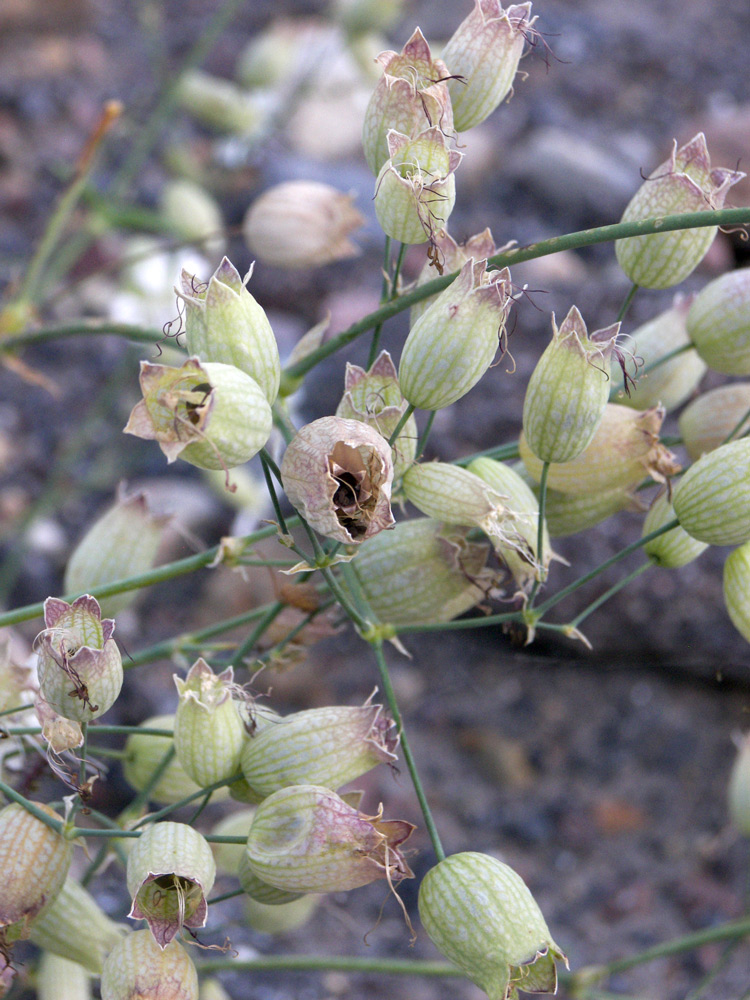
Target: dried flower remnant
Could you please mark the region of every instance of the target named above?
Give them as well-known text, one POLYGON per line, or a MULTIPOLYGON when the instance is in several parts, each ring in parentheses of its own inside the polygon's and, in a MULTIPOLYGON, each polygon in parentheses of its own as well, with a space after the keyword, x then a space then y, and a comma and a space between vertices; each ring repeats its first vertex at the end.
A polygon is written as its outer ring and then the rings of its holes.
POLYGON ((112 619, 102 619, 98 602, 91 595, 83 595, 70 604, 58 598, 48 598, 44 605, 45 629, 37 636, 38 670, 41 696, 60 716, 79 722, 88 722, 104 714, 116 700, 123 682, 122 662, 119 650, 112 636, 116 625, 112 619))
POLYGON ((324 892, 347 891, 380 879, 394 883, 413 875, 400 849, 415 827, 406 821, 382 819, 382 809, 374 816, 365 816, 328 788, 314 785, 297 785, 281 789, 267 798, 258 806, 248 838, 246 851, 249 867, 260 879, 275 887, 296 892, 324 892))
POLYGON ((204 926, 207 918, 207 896, 213 886, 216 870, 212 852, 204 838, 191 827, 185 824, 165 821, 153 824, 142 833, 129 853, 127 869, 127 886, 133 902, 129 916, 134 919, 146 919, 159 947, 164 949, 183 927, 196 929, 204 926))
MULTIPOLYGON (((459 272, 470 258, 477 261, 486 260, 501 250, 495 244, 490 228, 485 230, 469 238, 459 245, 447 231, 443 229, 434 234, 428 253, 428 257, 417 279, 416 288, 432 280, 439 274, 459 272)), ((437 294, 413 304, 410 311, 410 326, 413 327, 421 316, 437 299, 437 294)), ((512 243, 501 249, 508 249, 512 243)))
MULTIPOLYGON (((344 394, 337 407, 336 417, 358 420, 374 428, 387 440, 395 430, 408 405, 399 386, 397 371, 389 353, 383 350, 368 371, 348 363, 346 369, 344 394)), ((412 414, 401 429, 399 436, 392 446, 394 469, 394 481, 399 481, 405 471, 415 459, 418 436, 416 421, 412 414)))
MULTIPOLYGON (((647 178, 626 207, 621 221, 627 222, 663 216, 675 213, 708 211, 722 208, 730 188, 746 175, 742 172, 721 168, 712 168, 704 134, 700 132, 678 150, 676 140, 670 157, 647 178)), ((663 289, 682 282, 699 264, 707 252, 717 232, 717 227, 706 227, 625 238, 616 242, 615 248, 618 261, 625 274, 637 285, 654 289, 663 289)))
POLYGON ((435 233, 443 228, 452 211, 455 201, 455 172, 462 158, 462 153, 449 147, 442 132, 436 128, 431 128, 413 138, 392 130, 388 132, 389 157, 382 166, 376 182, 374 200, 376 216, 384 232, 393 239, 409 244, 419 244, 432 240, 435 233))
POLYGON ((264 263, 284 268, 297 269, 320 267, 332 262, 357 256, 360 250, 349 238, 352 232, 364 224, 364 218, 354 206, 352 196, 339 191, 327 184, 313 181, 290 181, 270 188, 251 204, 243 223, 243 235, 250 250, 264 263))
POLYGON ((449 71, 442 59, 433 59, 429 45, 418 27, 401 52, 384 51, 377 58, 384 71, 375 88, 366 111, 363 130, 363 145, 366 161, 376 176, 392 154, 389 148, 388 134, 392 129, 410 139, 433 127, 447 136, 453 135, 453 117, 447 82, 449 71))
POLYGON ((287 447, 280 469, 284 489, 291 503, 315 530, 326 536, 347 544, 359 543, 394 523, 390 503, 393 474, 392 453, 387 441, 375 430, 362 422, 335 417, 323 417, 303 427, 287 447))
POLYGON ((217 362, 203 363, 197 358, 189 358, 179 369, 141 361, 140 383, 144 398, 134 407, 124 432, 149 440, 156 440, 170 464, 179 457, 200 468, 225 470, 245 463, 265 445, 272 430, 272 413, 266 398, 257 382, 236 367, 217 362))
POLYGON ((464 131, 484 121, 510 93, 526 41, 530 38, 536 17, 531 17, 531 3, 515 4, 504 10, 499 0, 474 0, 474 9, 459 26, 447 43, 442 54, 450 70, 451 78, 448 84, 457 131, 464 131))

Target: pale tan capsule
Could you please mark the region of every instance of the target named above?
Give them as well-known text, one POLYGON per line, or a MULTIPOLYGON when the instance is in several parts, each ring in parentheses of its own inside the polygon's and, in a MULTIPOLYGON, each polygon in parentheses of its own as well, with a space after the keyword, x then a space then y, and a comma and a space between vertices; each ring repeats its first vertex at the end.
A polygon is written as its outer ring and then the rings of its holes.
POLYGON ((647 506, 639 501, 634 493, 621 487, 601 493, 580 494, 567 494, 552 490, 547 491, 545 511, 547 525, 551 538, 565 537, 576 534, 600 523, 621 510, 629 510, 643 512, 647 506))
MULTIPOLYGON (((67 876, 73 853, 73 844, 17 803, 11 803, 0 810, 0 870, 2 881, 2 892, 0 896, 0 946, 7 946, 20 939, 28 939, 33 922, 55 899, 61 890, 67 876)), ((32 803, 51 817, 61 822, 56 813, 43 803, 32 803)))
POLYGON ((722 444, 740 437, 750 430, 750 383, 737 382, 715 388, 698 396, 684 409, 679 418, 679 430, 690 458, 694 461, 722 444))
POLYGON ((198 832, 186 824, 161 821, 149 826, 137 840, 128 857, 127 874, 127 886, 133 902, 129 916, 134 919, 146 919, 159 947, 164 948, 183 927, 198 928, 205 926, 207 915, 207 896, 213 886, 216 870, 214 859, 208 843, 198 832))
POLYGON ((728 796, 729 814, 734 824, 743 836, 750 837, 750 735, 747 734, 741 737, 735 737, 738 744, 738 751, 731 771, 728 789, 728 796))
MULTIPOLYGON (((676 568, 686 565, 698 557, 709 545, 692 537, 680 526, 678 526, 647 543, 644 547, 645 553, 660 566, 667 568, 676 568)), ((674 510, 665 493, 656 497, 644 521, 642 532, 643 537, 674 520, 676 516, 674 510)))
POLYGON ((199 985, 196 969, 186 950, 174 940, 164 948, 160 948, 149 930, 139 930, 125 937, 112 951, 105 962, 101 982, 101 1000, 199 1000, 199 985))
POLYGON ((50 952, 43 952, 40 958, 37 975, 37 1000, 89 1000, 92 996, 92 984, 89 972, 75 961, 50 952))
POLYGON ((184 679, 173 675, 180 700, 175 717, 174 742, 177 757, 187 774, 202 787, 238 774, 240 769, 240 757, 247 735, 243 713, 244 705, 234 699, 233 670, 231 666, 217 676, 203 658, 199 658, 184 679))
MULTIPOLYGON (((607 404, 601 421, 593 438, 587 448, 571 461, 550 464, 547 487, 561 492, 579 495, 603 493, 635 486, 648 476, 660 482, 680 470, 675 458, 659 441, 659 433, 664 417, 664 409, 654 408, 640 412, 615 404, 607 404)), ((519 443, 520 454, 528 472, 538 483, 541 479, 542 463, 531 451, 522 433, 519 443)))
POLYGON ((29 937, 32 942, 49 953, 68 959, 96 975, 101 974, 104 959, 124 934, 128 933, 128 928, 109 919, 92 896, 76 880, 69 876, 52 904, 44 910, 32 925, 29 937))
POLYGON ((723 589, 725 604, 731 620, 735 627, 746 640, 750 643, 750 542, 746 542, 731 552, 725 562, 723 576, 723 589))

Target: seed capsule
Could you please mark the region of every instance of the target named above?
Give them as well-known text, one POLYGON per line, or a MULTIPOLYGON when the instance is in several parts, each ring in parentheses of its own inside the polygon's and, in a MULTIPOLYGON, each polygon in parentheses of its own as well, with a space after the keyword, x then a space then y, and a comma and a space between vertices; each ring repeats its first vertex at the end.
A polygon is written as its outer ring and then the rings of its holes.
POLYGON ((712 369, 725 374, 738 375, 750 375, 750 268, 742 268, 722 275, 707 285, 696 297, 687 316, 687 328, 690 338, 703 361, 712 369))
POLYGON ((265 882, 278 888, 298 892, 325 892, 346 891, 382 878, 394 882, 413 876, 399 848, 415 828, 405 821, 385 821, 380 816, 367 817, 350 806, 334 792, 321 786, 299 785, 281 789, 264 800, 257 808, 247 843, 247 858, 250 869, 265 882))
POLYGON ((393 472, 391 448, 383 437, 367 424, 337 417, 324 417, 304 426, 287 447, 280 469, 283 486, 289 500, 315 530, 326 536, 348 544, 361 542, 393 524, 390 501, 393 472))
MULTIPOLYGON (((459 245, 444 228, 434 234, 429 256, 417 279, 416 287, 425 284, 444 272, 448 273, 460 271, 470 258, 477 261, 486 260, 498 252, 490 229, 486 228, 483 232, 476 234, 459 245)), ((413 327, 421 316, 438 298, 437 294, 415 303, 410 309, 410 326, 413 327)))
MULTIPOLYGON (((622 217, 623 223, 682 212, 699 212, 722 208, 730 188, 746 175, 740 172, 722 168, 712 169, 704 135, 699 133, 679 150, 675 141, 671 156, 651 174, 629 202, 622 217)), ((682 282, 698 266, 714 240, 718 227, 702 227, 696 229, 675 231, 628 238, 617 241, 615 247, 618 262, 625 273, 636 285, 660 290, 682 282)))
MULTIPOLYGON (((11 803, 0 810, 0 871, 2 875, 2 893, 0 897, 0 955, 7 954, 7 947, 17 940, 28 938, 33 923, 53 902, 63 887, 73 855, 73 844, 17 803, 11 803)), ((54 811, 42 803, 33 803, 50 816, 60 820, 54 811)))
POLYGON ((738 739, 738 752, 729 778, 728 794, 729 814, 734 824, 744 837, 750 837, 750 735, 746 735, 738 739))
POLYGON ((486 566, 489 549, 488 545, 469 541, 469 528, 449 527, 427 517, 397 523, 392 531, 384 532, 362 545, 351 565, 369 606, 380 621, 396 626, 438 621, 448 621, 478 604, 486 595, 494 580, 493 574, 486 566))
POLYGON ((448 86, 453 107, 455 126, 458 131, 464 131, 484 121, 499 105, 511 91, 525 43, 531 36, 536 17, 530 17, 532 3, 515 4, 503 9, 499 0, 474 0, 474 9, 459 26, 447 43, 442 54, 451 74, 448 86))
POLYGON ((186 304, 185 327, 187 346, 190 354, 198 356, 204 362, 213 362, 235 367, 249 376, 259 385, 269 404, 273 404, 278 392, 280 376, 280 363, 277 342, 265 312, 245 286, 252 274, 252 267, 244 279, 225 256, 206 286, 196 282, 195 276, 182 271, 180 296, 186 304))
POLYGON ((363 707, 334 706, 302 711, 282 719, 249 738, 242 752, 242 770, 249 785, 260 796, 266 797, 284 786, 305 784, 317 784, 336 789, 367 772, 382 762, 392 763, 397 759, 394 750, 398 743, 392 720, 384 714, 382 705, 367 702, 363 707))
POLYGON ((619 330, 619 323, 589 335, 584 320, 574 305, 558 329, 552 317, 553 338, 539 360, 529 381, 523 408, 523 426, 526 443, 533 454, 542 461, 566 464, 582 453, 592 441, 605 412, 610 390, 609 366, 619 330))
MULTIPOLYGON (((708 547, 707 543, 699 541, 689 535, 680 525, 647 543, 644 547, 645 553, 660 566, 667 568, 676 568, 686 565, 698 557, 708 547)), ((664 492, 655 499, 644 521, 642 535, 647 535, 675 519, 675 511, 664 492)))
POLYGON ((366 110, 363 129, 363 145, 365 157, 372 172, 377 175, 391 154, 387 138, 389 131, 393 130, 407 137, 413 137, 434 126, 446 135, 453 133, 452 107, 446 82, 449 72, 444 62, 431 56, 430 47, 418 27, 400 53, 385 51, 379 55, 377 61, 383 68, 383 75, 376 86, 366 110))
POLYGON ((91 978, 87 970, 75 961, 49 952, 43 952, 40 958, 37 975, 37 1000, 88 1000, 92 997, 91 978))
POLYGON ((679 430, 690 458, 694 461, 725 443, 740 437, 750 431, 750 382, 724 385, 703 393, 691 402, 681 413, 679 419, 679 430))
POLYGON ((509 311, 512 304, 510 272, 506 269, 487 273, 485 260, 479 261, 470 258, 463 266, 458 277, 435 301, 411 329, 404 346, 399 367, 399 381, 405 397, 415 407, 431 410, 446 407, 464 396, 483 376, 491 364, 501 343, 509 311))
POLYGON ((174 679, 179 698, 174 727, 174 744, 177 757, 188 776, 201 787, 226 779, 239 772, 242 748, 247 738, 246 718, 243 714, 243 705, 232 697, 236 687, 233 682, 233 670, 231 666, 217 676, 208 664, 200 657, 192 667, 184 680, 175 675, 174 679))
POLYGON ((689 468, 675 490, 673 501, 674 509, 682 527, 694 538, 712 545, 741 545, 750 539, 750 439, 744 438, 720 447, 702 457, 689 468))
POLYGON ((199 987, 196 969, 186 950, 174 940, 162 948, 155 941, 149 930, 140 930, 128 935, 112 950, 105 963, 101 980, 101 1000, 169 1000, 199 1000, 199 987))
MULTIPOLYGON (((125 745, 123 771, 126 781, 139 792, 150 782, 155 771, 162 765, 165 755, 173 745, 173 738, 150 735, 136 731, 129 735, 125 745)), ((177 757, 173 756, 150 791, 149 800, 158 804, 173 804, 199 791, 200 787, 187 774, 177 757)), ((140 724, 143 729, 158 729, 174 731, 174 715, 153 716, 140 724)), ((214 799, 228 794, 224 788, 214 793, 214 799)))
POLYGON ((598 493, 575 494, 563 493, 553 490, 547 490, 545 510, 546 520, 551 538, 566 537, 583 531, 600 523, 621 510, 645 511, 646 507, 629 489, 617 488, 598 493))
POLYGON ((433 235, 444 226, 452 211, 455 201, 455 173, 463 154, 448 146, 443 131, 438 128, 430 128, 413 138, 392 129, 387 134, 389 157, 383 164, 376 181, 374 203, 376 216, 384 232, 391 238, 407 244, 420 244, 432 239, 433 235))
MULTIPOLYGON (((99 586, 146 572, 153 566, 164 529, 170 518, 154 515, 150 510, 145 494, 127 495, 120 489, 117 503, 91 526, 75 548, 67 563, 63 585, 65 593, 86 592, 99 586)), ((103 615, 114 616, 132 603, 140 591, 134 590, 102 599, 100 603, 103 615)))
POLYGON ((60 716, 80 722, 88 722, 104 714, 116 700, 123 684, 123 673, 120 652, 112 637, 115 626, 113 619, 102 619, 98 602, 91 595, 84 595, 70 604, 58 598, 47 598, 44 605, 45 629, 37 636, 38 670, 41 696, 60 716))
POLYGON ((236 367, 218 362, 202 362, 193 356, 178 369, 141 361, 140 383, 144 398, 134 408, 123 432, 149 440, 156 440, 169 463, 179 457, 200 468, 225 469, 244 464, 264 446, 272 430, 272 412, 263 391, 254 379, 236 367))
POLYGON ((567 960, 552 937, 537 903, 519 875, 508 866, 487 855, 471 852, 451 855, 429 871, 421 883, 419 894, 419 911, 422 922, 435 945, 493 1000, 505 1000, 516 995, 516 990, 535 993, 555 993, 557 986, 556 959, 567 960))
MULTIPOLYGON (((554 463, 549 466, 548 486, 556 491, 578 495, 585 494, 593 495, 636 486, 648 475, 661 483, 680 469, 674 457, 659 441, 659 433, 664 417, 664 409, 658 408, 638 412, 617 404, 607 404, 600 424, 587 448, 574 459, 562 464, 554 463)), ((542 461, 530 451, 523 433, 518 444, 521 457, 528 472, 538 483, 541 479, 542 461)))
POLYGON ((212 888, 215 877, 215 863, 209 845, 201 835, 185 824, 162 821, 147 828, 130 851, 127 868, 127 886, 133 902, 129 916, 134 919, 146 919, 153 935, 160 948, 165 948, 182 927, 199 928, 205 925, 207 917, 206 897, 212 888))
POLYGON ((109 919, 86 889, 72 877, 68 877, 53 902, 40 914, 31 927, 29 938, 34 944, 50 953, 70 960, 95 975, 101 974, 105 957, 127 932, 127 928, 109 919))
MULTIPOLYGON (((706 371, 706 365, 694 349, 684 350, 676 356, 639 376, 630 391, 630 395, 620 392, 617 398, 621 404, 640 410, 660 405, 668 412, 678 407, 691 396, 706 371)), ((637 329, 628 340, 628 349, 646 370, 677 349, 687 347, 690 342, 685 323, 690 303, 689 299, 684 299, 637 329)), ((614 382, 620 374, 613 362, 611 375, 614 382)))
POLYGON ((735 627, 746 640, 750 643, 750 543, 744 543, 730 553, 725 562, 723 577, 723 589, 725 604, 731 620, 735 627))

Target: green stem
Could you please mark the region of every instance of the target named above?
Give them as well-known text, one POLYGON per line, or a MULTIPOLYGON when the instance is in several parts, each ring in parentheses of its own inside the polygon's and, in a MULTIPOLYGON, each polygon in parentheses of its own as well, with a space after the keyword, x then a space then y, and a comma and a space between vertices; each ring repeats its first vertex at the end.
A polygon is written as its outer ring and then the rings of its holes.
MULTIPOLYGON (((728 435, 722 440, 721 445, 726 444, 734 438, 750 415, 750 408, 748 408, 737 423, 734 426, 728 435)), ((746 436, 747 432, 746 433, 741 436, 746 436)))
POLYGON ((285 536, 289 534, 285 520, 283 516, 278 498, 271 474, 272 467, 275 467, 280 481, 280 472, 264 447, 260 452, 260 457, 267 489, 269 494, 280 529, 285 536))
POLYGON ((638 291, 639 287, 636 283, 633 283, 617 315, 615 322, 622 322, 626 315, 637 291, 638 291))
POLYGON ((518 440, 482 451, 455 460, 455 464, 464 467, 471 463, 474 459, 485 457, 492 458, 499 461, 508 461, 518 459, 520 454, 519 451, 518 440))
POLYGON ((423 432, 419 437, 417 445, 415 461, 419 461, 421 458, 427 443, 437 411, 433 410, 428 412, 427 420, 423 432))
MULTIPOLYGON (((123 579, 91 589, 90 593, 98 599, 137 589, 173 579, 206 567, 215 559, 220 550, 220 546, 214 546, 204 552, 160 566, 140 575, 123 579)), ((44 602, 39 602, 0 615, 0 628, 35 618, 43 614, 44 602)), ((251 545, 260 540, 274 536, 278 531, 275 524, 246 536, 242 539, 246 545, 251 545)), ((80 595, 76 593, 65 595, 63 599, 71 602, 80 595)), ((290 519, 288 523, 299 523, 299 519, 290 519)))
POLYGON ((260 620, 256 626, 245 639, 237 648, 229 664, 234 668, 238 668, 244 665, 244 660, 252 651, 259 639, 270 625, 282 611, 285 606, 282 602, 278 601, 269 606, 265 614, 260 620))
MULTIPOLYGON (((559 236, 494 255, 487 263, 495 269, 563 251, 634 236, 719 225, 738 225, 750 223, 750 207, 704 212, 682 213, 643 220, 618 223, 559 236)), ((294 379, 302 376, 320 362, 354 340, 362 334, 421 301, 440 292, 450 285, 458 275, 458 271, 434 279, 410 290, 385 304, 324 344, 296 363, 284 369, 284 377, 294 379)))
POLYGON ((161 759, 143 787, 139 790, 136 796, 123 812, 122 816, 137 816, 149 801, 152 792, 164 774, 174 758, 176 753, 173 738, 173 733, 169 733, 172 740, 166 749, 161 759))
POLYGON ((570 627, 575 628, 592 613, 596 610, 613 596, 628 585, 646 570, 653 567, 654 563, 649 559, 620 580, 594 601, 569 623, 570 627))
POLYGON ((243 778, 243 774, 239 773, 226 779, 221 780, 206 786, 178 801, 170 804, 154 813, 152 813, 138 821, 131 829, 136 830, 145 824, 156 822, 161 819, 188 804, 202 797, 206 794, 233 783, 243 778))
POLYGON ((408 405, 388 440, 389 445, 393 446, 394 443, 398 438, 403 428, 416 408, 413 404, 408 404, 408 405))
POLYGON ((545 577, 543 555, 547 486, 550 465, 550 461, 545 461, 542 466, 539 491, 539 503, 537 521, 537 550, 536 557, 538 564, 538 575, 534 581, 529 597, 528 604, 529 608, 533 607, 534 600, 540 587, 544 583, 545 577))
POLYGON ((350 957, 302 956, 278 955, 252 959, 209 959, 198 963, 199 973, 211 973, 223 971, 248 972, 277 971, 338 971, 352 973, 376 973, 386 975, 409 975, 431 977, 445 977, 464 978, 463 973, 450 963, 439 962, 350 957))
POLYGON ((245 895, 244 889, 236 889, 219 895, 206 901, 209 906, 239 896, 245 895))
POLYGON ((55 325, 28 331, 18 335, 4 338, 0 344, 4 351, 36 344, 42 344, 79 335, 99 336, 106 335, 114 335, 138 343, 156 343, 164 339, 164 330, 145 328, 136 325, 104 320, 82 320, 75 323, 55 325))
MULTIPOLYGON (((391 253, 391 236, 385 235, 382 276, 381 295, 380 301, 382 305, 392 297, 391 292, 392 289, 390 275, 391 253)), ((367 365, 368 369, 372 366, 377 356, 383 323, 381 322, 374 327, 367 365)))
POLYGON ((88 722, 82 722, 81 727, 83 742, 81 749, 81 755, 79 769, 79 800, 81 793, 80 789, 84 786, 86 779, 86 773, 88 746, 88 722))
POLYGON ((439 861, 445 860, 445 853, 437 829, 405 732, 402 719, 388 669, 382 646, 382 640, 371 642, 371 644, 377 663, 383 689, 400 738, 400 745, 422 812, 427 830, 436 855, 439 861))

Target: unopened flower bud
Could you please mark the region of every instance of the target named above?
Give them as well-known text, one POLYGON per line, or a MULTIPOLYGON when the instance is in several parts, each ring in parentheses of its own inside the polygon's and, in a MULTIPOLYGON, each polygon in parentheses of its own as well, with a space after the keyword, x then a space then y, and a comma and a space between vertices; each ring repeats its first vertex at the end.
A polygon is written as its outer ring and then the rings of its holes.
MULTIPOLYGON (((680 470, 674 455, 659 443, 659 433, 664 417, 664 409, 654 408, 641 412, 616 404, 607 404, 602 419, 588 447, 573 460, 563 463, 552 463, 549 468, 548 487, 563 493, 595 495, 636 486, 648 475, 658 482, 665 482, 667 478, 680 470)), ((541 481, 542 461, 533 454, 522 433, 519 443, 520 454, 528 472, 537 482, 541 481)))
MULTIPOLYGON (((128 736, 124 751, 123 773, 126 781, 139 792, 150 783, 156 770, 161 768, 161 772, 149 794, 149 800, 158 804, 173 804, 199 791, 200 787, 188 776, 176 755, 172 756, 167 765, 163 764, 165 756, 174 745, 172 737, 153 735, 136 731, 128 736)), ((143 729, 157 729, 174 731, 175 715, 153 716, 139 725, 143 729)), ((223 788, 214 793, 214 797, 228 794, 223 788)))
POLYGON ((744 837, 750 837, 750 733, 739 738, 737 755, 733 765, 729 780, 728 795, 729 814, 734 824, 744 837))
POLYGON ((112 950, 105 963, 101 980, 101 1000, 138 1000, 143 997, 152 1000, 199 1000, 199 989, 198 976, 194 965, 186 950, 174 940, 165 947, 159 947, 149 930, 140 930, 128 935, 112 950))
MULTIPOLYGON (((678 407, 690 397, 706 371, 706 365, 694 349, 684 350, 671 359, 661 363, 662 358, 680 349, 688 346, 690 342, 685 323, 690 303, 690 299, 683 299, 667 310, 637 329, 627 340, 625 350, 645 369, 644 373, 636 378, 629 395, 621 391, 617 401, 640 411, 660 404, 668 412, 678 407)), ((611 375, 614 383, 623 378, 613 362, 611 375)))
POLYGON ((315 530, 326 536, 347 544, 361 542, 393 524, 390 501, 393 472, 392 453, 387 441, 377 431, 360 421, 333 417, 324 417, 302 427, 286 449, 280 469, 282 482, 289 501, 315 530))
POLYGON ((215 877, 215 862, 209 846, 203 837, 191 827, 185 824, 162 821, 152 825, 143 832, 130 852, 127 867, 127 886, 133 902, 129 916, 134 919, 146 919, 159 947, 165 948, 182 927, 199 928, 205 925, 207 917, 206 897, 212 888, 215 877))
MULTIPOLYGON (((621 221, 628 222, 679 213, 708 211, 722 208, 730 188, 746 175, 740 172, 722 168, 712 169, 704 134, 700 133, 679 149, 675 140, 671 156, 648 177, 626 207, 621 221)), ((625 274, 637 285, 649 288, 663 289, 680 283, 698 266, 714 240, 718 227, 705 227, 626 238, 616 242, 615 248, 618 261, 625 274)))
MULTIPOLYGON (((644 551, 657 565, 666 568, 676 568, 686 565, 698 557, 708 547, 707 543, 699 541, 689 535, 680 525, 645 544, 644 551)), ((675 512, 665 493, 661 493, 654 501, 644 521, 642 532, 643 537, 675 519, 675 512)))
POLYGON ((568 960, 552 938, 541 911, 525 883, 513 869, 488 855, 472 852, 450 855, 429 871, 422 881, 419 893, 420 919, 436 947, 486 993, 490 1000, 506 1000, 519 990, 535 993, 555 993, 557 988, 556 959, 568 960))
POLYGON ((215 362, 234 367, 248 375, 260 386, 269 404, 273 404, 278 392, 280 377, 280 363, 277 342, 265 312, 245 286, 252 275, 252 267, 244 279, 225 256, 206 285, 197 282, 195 276, 182 270, 180 296, 186 304, 185 329, 188 351, 204 362, 215 362))
POLYGON ((687 317, 687 332, 701 358, 714 371, 732 375, 750 375, 750 268, 743 268, 722 275, 709 283, 694 299, 687 317))
MULTIPOLYGON (((20 939, 28 939, 33 922, 53 902, 61 890, 67 876, 73 853, 73 843, 65 838, 17 803, 11 803, 0 810, 0 871, 2 875, 2 892, 0 896, 0 956, 7 955, 8 946, 20 939)), ((60 820, 53 810, 41 803, 32 803, 52 817, 60 820)))
POLYGON ((124 431, 147 440, 156 440, 169 463, 179 457, 200 468, 225 469, 244 464, 264 446, 272 430, 272 413, 265 395, 254 379, 234 366, 190 358, 179 369, 141 361, 140 383, 144 398, 134 407, 124 431))
POLYGON ((264 797, 288 785, 315 784, 336 789, 367 772, 382 762, 392 763, 397 759, 394 751, 398 743, 391 719, 383 713, 383 706, 368 701, 361 707, 332 706, 301 711, 268 726, 248 739, 242 752, 242 770, 250 787, 264 797))
POLYGON ((382 52, 377 60, 383 68, 383 74, 375 88, 366 111, 363 130, 363 145, 365 157, 373 173, 377 175, 392 153, 387 138, 389 131, 394 130, 408 138, 412 138, 432 127, 449 137, 453 131, 452 109, 446 80, 450 73, 442 59, 432 59, 430 47, 418 27, 400 53, 389 51, 382 52))
POLYGON ((513 517, 511 526, 513 533, 510 542, 493 538, 493 544, 498 555, 508 567, 520 589, 525 592, 538 580, 544 580, 552 555, 546 522, 543 528, 543 562, 541 566, 537 554, 539 511, 538 501, 530 486, 509 466, 490 458, 480 457, 467 465, 467 470, 477 476, 505 498, 505 502, 513 517))
POLYGON ((451 74, 448 85, 452 103, 456 130, 464 131, 484 121, 499 105, 511 91, 525 43, 529 39, 536 17, 530 17, 532 3, 515 4, 503 9, 499 0, 474 0, 474 9, 459 26, 447 43, 442 54, 451 74))
POLYGON ((712 545, 740 545, 750 540, 750 438, 743 438, 720 447, 702 457, 688 469, 674 492, 673 507, 682 527, 694 538, 712 545))
POLYGON ((231 666, 217 676, 206 662, 200 657, 192 667, 184 680, 175 675, 174 679, 179 698, 174 727, 174 743, 177 757, 186 773, 201 787, 231 777, 239 772, 241 752, 247 736, 242 704, 232 696, 236 693, 231 666))
POLYGON ((294 269, 319 267, 332 262, 357 256, 360 249, 348 238, 352 232, 364 224, 364 218, 354 206, 354 199, 327 184, 311 181, 290 181, 270 188, 251 204, 243 223, 243 235, 250 250, 264 263, 283 268, 294 269))
POLYGON ((454 149, 450 149, 440 128, 429 128, 412 139, 397 131, 389 131, 387 136, 389 156, 381 167, 376 183, 374 200, 376 216, 384 232, 391 238, 407 244, 420 244, 432 239, 434 233, 445 225, 452 211, 455 200, 455 172, 463 155, 454 149))
MULTIPOLYGON (((336 410, 336 417, 361 421, 376 429, 387 441, 395 430, 408 404, 404 398, 400 388, 396 369, 388 352, 383 350, 368 371, 347 362, 344 394, 336 410)), ((416 422, 413 415, 407 419, 392 447, 394 470, 394 481, 400 480, 404 472, 415 460, 418 435, 416 422)))
POLYGON ((730 618, 736 629, 750 643, 750 543, 746 542, 731 552, 725 561, 723 576, 723 591, 725 604, 730 618))
POLYGON ((80 722, 88 722, 104 714, 116 700, 123 684, 123 672, 120 652, 112 636, 116 625, 112 619, 102 619, 98 602, 91 595, 84 595, 70 604, 58 598, 47 598, 44 605, 45 629, 37 636, 38 670, 41 695, 55 711, 66 718, 80 722))
POLYGON ((721 386, 699 395, 681 413, 679 419, 679 431, 688 454, 693 461, 723 444, 745 435, 750 429, 750 383, 737 382, 721 386))
MULTIPOLYGON (((416 288, 430 281, 440 274, 460 271, 470 258, 478 261, 485 260, 498 252, 490 229, 486 228, 483 232, 476 234, 459 245, 444 228, 434 234, 428 259, 424 265, 417 279, 416 288)), ((421 316, 437 299, 437 294, 416 303, 410 309, 410 326, 413 327, 421 316)))
POLYGON ((49 952, 43 952, 40 958, 36 981, 37 990, 36 994, 37 1000, 91 1000, 92 994, 91 977, 86 969, 75 961, 49 952))
POLYGON ((527 446, 536 457, 547 462, 566 463, 577 457, 591 442, 602 419, 609 396, 610 386, 609 367, 620 324, 618 323, 589 335, 584 320, 574 305, 558 329, 552 316, 553 339, 541 356, 529 380, 523 408, 523 427, 527 446))
MULTIPOLYGON (((117 503, 93 524, 76 546, 67 563, 64 580, 64 593, 85 592, 99 586, 146 572, 153 566, 164 529, 169 518, 152 514, 144 494, 127 495, 120 489, 117 503)), ((102 599, 100 603, 103 615, 114 616, 131 604, 139 592, 134 590, 102 599)))
POLYGON ((51 953, 71 960, 95 975, 100 975, 105 957, 127 932, 127 928, 109 919, 86 889, 72 877, 68 877, 54 900, 33 923, 28 937, 33 943, 51 953))
POLYGON ((272 794, 258 806, 247 842, 247 857, 250 869, 264 881, 278 888, 301 892, 325 892, 346 891, 386 877, 392 883, 413 875, 399 848, 415 828, 409 822, 383 820, 380 813, 372 817, 365 816, 349 805, 334 792, 321 786, 299 785, 284 788, 272 794))
POLYGON ((458 277, 435 301, 411 329, 403 349, 399 369, 399 381, 405 397, 415 407, 430 410, 446 407, 464 396, 483 376, 491 364, 501 343, 508 314, 512 303, 510 274, 507 268, 500 271, 486 272, 486 261, 476 261, 470 258, 463 266, 458 277))
POLYGON ((362 545, 351 565, 369 606, 380 621, 396 626, 450 620, 478 604, 485 596, 493 581, 493 573, 485 566, 490 548, 485 544, 468 541, 469 528, 449 527, 427 517, 397 523, 392 531, 383 533, 362 545))
POLYGON ((174 233, 186 240, 199 244, 211 258, 219 256, 223 253, 225 244, 224 233, 224 224, 220 207, 214 197, 202 186, 185 178, 169 180, 162 190, 160 202, 162 218, 174 233))

